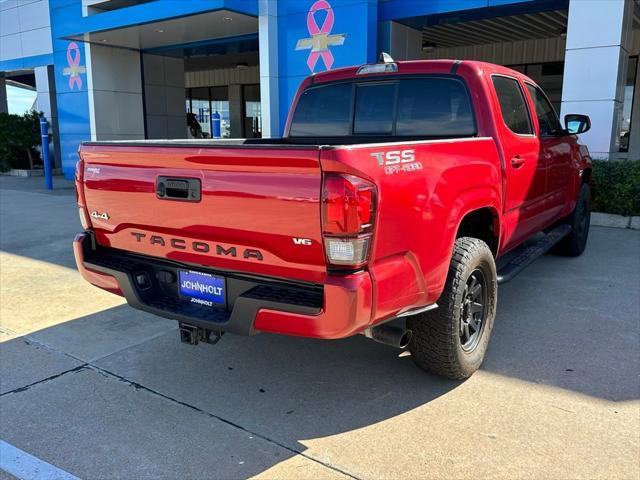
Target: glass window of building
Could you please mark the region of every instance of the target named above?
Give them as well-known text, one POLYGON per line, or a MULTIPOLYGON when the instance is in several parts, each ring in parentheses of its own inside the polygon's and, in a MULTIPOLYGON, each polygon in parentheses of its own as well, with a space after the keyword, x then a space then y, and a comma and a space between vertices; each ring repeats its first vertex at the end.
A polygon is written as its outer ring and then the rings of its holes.
POLYGON ((230 116, 228 94, 228 88, 223 86, 219 87, 211 87, 211 111, 212 115, 219 114, 220 116, 220 138, 230 138, 230 116))
POLYGON ((262 118, 260 95, 260 85, 243 85, 244 107, 244 136, 247 138, 260 138, 262 135, 262 126, 261 122, 262 118))
POLYGON ((225 138, 230 138, 230 119, 228 93, 228 89, 225 85, 218 87, 206 87, 192 88, 187 90, 187 97, 186 101, 187 111, 195 116, 190 119, 192 123, 194 118, 201 131, 201 136, 192 132, 192 136, 199 138, 212 138, 216 137, 225 138), (219 133, 214 125, 216 115, 220 115, 220 128, 219 133))
POLYGON ((622 122, 620 128, 620 133, 619 152, 629 152, 629 143, 631 128, 633 106, 637 67, 638 65, 638 57, 630 57, 629 60, 625 86, 624 89, 624 96, 622 116, 622 122))
POLYGON ((203 138, 211 138, 211 124, 210 119, 211 109, 209 92, 209 88, 204 87, 200 88, 191 88, 191 113, 193 113, 199 125, 203 138))

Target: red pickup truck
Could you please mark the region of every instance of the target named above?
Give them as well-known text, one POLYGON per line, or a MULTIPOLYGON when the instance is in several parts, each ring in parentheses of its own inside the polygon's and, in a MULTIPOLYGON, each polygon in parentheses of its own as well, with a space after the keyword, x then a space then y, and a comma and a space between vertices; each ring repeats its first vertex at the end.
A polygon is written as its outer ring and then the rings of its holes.
POLYGON ((591 161, 587 150, 575 137, 591 126, 585 115, 567 115, 564 128, 546 96, 532 80, 517 71, 486 63, 454 60, 395 62, 383 54, 379 63, 330 71, 308 77, 300 86, 286 125, 286 136, 278 139, 126 141, 86 142, 81 145, 76 177, 79 212, 84 231, 73 240, 78 269, 89 283, 124 297, 132 307, 179 321, 182 341, 216 343, 224 332, 247 335, 262 332, 330 339, 360 334, 384 343, 409 348, 414 361, 424 369, 451 378, 466 378, 479 368, 486 351, 496 312, 498 283, 507 281, 534 259, 552 248, 571 256, 583 253, 589 229, 591 161))

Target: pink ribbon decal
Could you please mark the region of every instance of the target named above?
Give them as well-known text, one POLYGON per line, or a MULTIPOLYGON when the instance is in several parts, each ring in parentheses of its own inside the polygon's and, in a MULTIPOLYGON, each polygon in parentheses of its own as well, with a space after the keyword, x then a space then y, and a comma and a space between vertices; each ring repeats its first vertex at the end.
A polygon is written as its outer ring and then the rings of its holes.
POLYGON ((76 42, 71 42, 68 46, 66 55, 67 59, 68 67, 63 69, 63 75, 69 76, 69 82, 68 82, 70 90, 73 90, 76 85, 79 91, 82 87, 82 78, 80 75, 86 73, 86 68, 80 65, 81 57, 81 52, 79 47, 76 42))
POLYGON ((331 46, 339 46, 344 44, 345 38, 345 34, 330 34, 334 24, 335 17, 331 6, 327 0, 317 0, 311 7, 307 14, 307 28, 311 37, 298 40, 295 50, 303 50, 307 49, 311 50, 308 57, 307 62, 309 69, 313 72, 319 59, 321 58, 327 70, 331 69, 334 61, 334 57, 329 48, 331 46), (318 26, 315 17, 315 13, 321 10, 326 10, 326 16, 321 26, 318 26))

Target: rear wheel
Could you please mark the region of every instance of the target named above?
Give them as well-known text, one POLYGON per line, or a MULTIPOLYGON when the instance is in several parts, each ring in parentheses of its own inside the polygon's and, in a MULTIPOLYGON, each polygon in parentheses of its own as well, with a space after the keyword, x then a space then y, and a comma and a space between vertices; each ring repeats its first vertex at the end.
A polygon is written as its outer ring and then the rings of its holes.
POLYGON ((563 221, 572 227, 572 231, 555 246, 554 251, 560 254, 570 256, 579 256, 584 252, 588 238, 591 212, 590 208, 591 202, 591 192, 588 184, 582 184, 576 205, 573 212, 563 221))
POLYGON ((456 241, 444 291, 438 302, 439 307, 435 310, 411 317, 407 321, 407 326, 413 333, 409 348, 415 363, 425 370, 451 379, 464 379, 473 374, 481 365, 487 348, 495 316, 497 297, 497 277, 494 259, 490 249, 484 241, 470 237, 461 237, 456 241))

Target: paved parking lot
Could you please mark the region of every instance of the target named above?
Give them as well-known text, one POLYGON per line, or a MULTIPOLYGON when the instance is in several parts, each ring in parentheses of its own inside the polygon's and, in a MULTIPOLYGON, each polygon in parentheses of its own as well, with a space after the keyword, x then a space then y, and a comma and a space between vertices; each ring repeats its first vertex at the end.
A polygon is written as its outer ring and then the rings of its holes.
POLYGON ((262 334, 248 338, 226 335, 218 345, 192 347, 180 343, 175 323, 130 309, 120 299, 86 284, 75 270, 69 242, 80 227, 69 184, 51 194, 38 189, 41 180, 0 179, 0 440, 80 478, 360 478, 640 478, 640 231, 594 228, 585 255, 574 260, 548 255, 500 290, 498 315, 490 348, 483 369, 466 382, 451 382, 420 372, 407 355, 359 337, 338 341, 319 341, 262 334))

